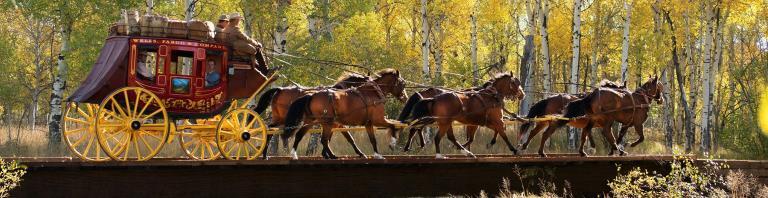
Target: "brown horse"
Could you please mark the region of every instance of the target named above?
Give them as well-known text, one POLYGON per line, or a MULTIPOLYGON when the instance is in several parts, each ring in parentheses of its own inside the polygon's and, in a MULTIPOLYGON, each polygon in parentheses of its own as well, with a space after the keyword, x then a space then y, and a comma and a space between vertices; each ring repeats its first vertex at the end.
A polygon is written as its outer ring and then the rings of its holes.
MULTIPOLYGON (((568 103, 584 97, 586 94, 568 94, 564 93, 550 96, 537 102, 532 105, 526 118, 532 118, 543 117, 549 115, 562 115, 565 108, 568 103)), ((518 135, 518 140, 521 144, 527 144, 531 140, 527 137, 531 134, 534 136, 550 125, 554 121, 542 121, 540 122, 526 122, 521 125, 518 135), (533 129, 529 132, 528 129, 533 125, 535 125, 533 129)), ((626 85, 619 85, 611 81, 604 80, 600 83, 600 87, 607 88, 612 88, 618 90, 626 90, 626 85)), ((590 145, 594 147, 594 141, 591 135, 589 137, 590 145)), ((495 144, 496 140, 496 136, 495 135, 490 144, 495 144)))
MULTIPOLYGON (((412 121, 411 113, 416 103, 425 99, 428 99, 440 94, 450 92, 451 90, 444 89, 438 88, 430 87, 415 93, 409 97, 402 110, 398 117, 398 121, 402 123, 407 123, 412 121)), ((420 142, 420 147, 423 148, 426 144, 422 128, 420 127, 414 127, 410 129, 408 137, 404 149, 405 152, 409 151, 412 141, 413 137, 418 133, 420 142)), ((477 91, 489 85, 489 83, 486 83, 481 86, 463 90, 461 91, 477 91)))
MULTIPOLYGON (((294 100, 298 98, 320 90, 326 89, 329 87, 315 87, 309 88, 297 86, 293 86, 289 87, 282 87, 269 89, 263 93, 254 109, 259 114, 265 112, 267 108, 271 106, 271 121, 268 127, 278 127, 284 125, 289 106, 294 100)), ((347 74, 340 77, 335 84, 330 88, 337 89, 345 89, 359 86, 371 80, 369 77, 357 74, 347 74)), ((362 157, 366 157, 356 145, 354 139, 349 132, 341 132, 344 136, 353 147, 356 153, 362 157)), ((268 143, 263 150, 262 158, 267 159, 268 143)), ((267 135, 267 142, 269 142, 273 135, 267 135)), ((287 142, 285 141, 282 143, 287 146, 287 142)))
MULTIPOLYGON (((641 138, 632 145, 634 146, 643 141, 644 137, 642 130, 642 124, 646 121, 650 103, 655 100, 661 105, 663 88, 659 82, 657 77, 653 77, 646 82, 633 92, 608 88, 596 88, 585 97, 569 103, 566 107, 564 117, 571 119, 570 121, 560 120, 556 121, 544 132, 539 150, 541 156, 546 157, 543 151, 543 144, 551 135, 555 130, 567 124, 577 128, 583 128, 579 153, 583 156, 587 156, 583 149, 584 143, 592 128, 603 128, 603 134, 608 140, 611 145, 611 151, 610 155, 612 155, 614 150, 618 150, 621 155, 626 155, 625 151, 617 146, 617 142, 614 138, 611 127, 614 122, 620 122, 624 127, 634 126, 636 131, 641 138)), ((528 145, 524 143, 524 148, 528 145)))
POLYGON ((321 141, 323 145, 323 157, 327 159, 337 159, 328 144, 332 136, 332 129, 342 125, 364 125, 374 150, 374 158, 383 159, 378 150, 373 127, 385 127, 389 129, 392 140, 391 145, 396 143, 397 134, 396 122, 385 119, 384 105, 387 95, 391 95, 403 101, 405 100, 405 82, 400 76, 399 71, 392 69, 386 69, 378 73, 377 77, 371 82, 355 88, 340 90, 329 89, 316 92, 300 98, 293 102, 288 113, 282 137, 284 141, 296 131, 292 154, 297 159, 295 152, 301 139, 312 124, 320 124, 323 130, 321 141), (300 125, 303 120, 304 126, 300 125), (294 129, 299 128, 298 132, 294 129))
POLYGON ((477 91, 463 92, 451 92, 438 95, 431 99, 426 99, 416 104, 413 111, 413 117, 418 121, 410 127, 421 127, 433 123, 437 123, 439 131, 435 138, 436 154, 436 158, 446 158, 441 154, 440 147, 440 141, 443 136, 447 134, 450 141, 466 155, 470 156, 474 156, 470 151, 466 149, 472 143, 475 132, 479 126, 484 126, 493 130, 505 140, 510 150, 516 155, 517 151, 508 139, 504 130, 504 124, 502 119, 504 99, 511 98, 516 98, 520 99, 524 97, 520 81, 511 74, 503 73, 490 80, 488 86, 477 91), (452 125, 455 120, 466 125, 468 140, 464 145, 458 143, 453 132, 452 125))

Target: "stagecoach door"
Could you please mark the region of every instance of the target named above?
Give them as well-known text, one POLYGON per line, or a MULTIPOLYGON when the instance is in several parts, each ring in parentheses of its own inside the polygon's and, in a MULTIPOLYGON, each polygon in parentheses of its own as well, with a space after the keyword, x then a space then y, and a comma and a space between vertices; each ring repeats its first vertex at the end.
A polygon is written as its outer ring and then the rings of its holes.
POLYGON ((182 98, 191 97, 197 87, 196 84, 203 82, 200 80, 196 76, 201 76, 198 68, 201 66, 204 59, 204 53, 196 56, 196 48, 186 47, 174 46, 170 47, 170 51, 168 59, 167 76, 167 85, 166 85, 170 95, 182 98))

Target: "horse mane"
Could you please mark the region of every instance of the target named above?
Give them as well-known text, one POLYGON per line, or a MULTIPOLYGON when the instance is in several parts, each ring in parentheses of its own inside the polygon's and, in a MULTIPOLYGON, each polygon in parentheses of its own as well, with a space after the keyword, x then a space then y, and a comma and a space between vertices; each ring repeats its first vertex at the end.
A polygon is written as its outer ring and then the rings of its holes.
POLYGON ((364 80, 369 79, 369 78, 370 77, 359 74, 353 73, 345 73, 337 79, 337 82, 340 82, 351 81, 351 79, 360 79, 364 80))
POLYGON ((617 83, 616 82, 604 79, 599 83, 599 87, 610 88, 618 89, 622 89, 626 88, 625 85, 620 85, 617 83))
POLYGON ((383 69, 377 72, 377 76, 381 76, 388 75, 388 74, 395 75, 399 74, 398 70, 390 68, 386 68, 388 69, 383 69))
POLYGON ((595 93, 599 91, 594 91, 585 97, 580 99, 575 100, 571 102, 566 105, 564 113, 564 117, 569 118, 573 118, 581 116, 586 114, 587 109, 595 96, 595 93))

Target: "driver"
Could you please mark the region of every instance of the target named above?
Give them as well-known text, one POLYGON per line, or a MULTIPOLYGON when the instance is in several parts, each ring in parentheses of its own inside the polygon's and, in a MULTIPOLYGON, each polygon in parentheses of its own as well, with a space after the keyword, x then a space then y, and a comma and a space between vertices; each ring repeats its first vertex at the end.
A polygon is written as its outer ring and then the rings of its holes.
POLYGON ((234 49, 233 55, 246 55, 252 57, 258 64, 258 71, 267 71, 265 60, 261 52, 262 44, 252 39, 247 35, 240 30, 240 21, 244 18, 238 13, 234 13, 230 15, 229 22, 228 26, 224 29, 227 39, 225 43, 234 49))

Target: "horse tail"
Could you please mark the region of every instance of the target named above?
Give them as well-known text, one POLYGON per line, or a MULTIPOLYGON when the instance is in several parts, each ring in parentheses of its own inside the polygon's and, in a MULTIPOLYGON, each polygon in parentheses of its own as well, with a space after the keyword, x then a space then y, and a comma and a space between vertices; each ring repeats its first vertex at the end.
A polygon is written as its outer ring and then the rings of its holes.
MULTIPOLYGON (((592 101, 595 96, 594 92, 582 98, 575 100, 567 104, 565 109, 564 116, 564 117, 569 118, 573 118, 585 115, 588 108, 592 101)), ((599 91, 598 89, 596 92, 599 91)))
POLYGON ((258 114, 262 114, 269 106, 273 98, 280 89, 278 88, 273 88, 264 92, 260 97, 256 107, 254 109, 258 114))
POLYGON ((413 110, 413 120, 418 120, 418 121, 415 125, 425 125, 430 124, 434 122, 434 118, 430 117, 431 113, 431 108, 434 103, 434 98, 429 98, 431 99, 425 99, 418 102, 414 105, 413 110))
POLYGON ((290 106, 286 118, 285 125, 283 131, 283 135, 281 135, 282 139, 285 141, 297 131, 300 125, 304 118, 308 106, 312 99, 312 95, 307 95, 296 99, 290 106))
MULTIPOLYGON (((531 108, 526 116, 526 118, 533 118, 545 115, 547 104, 548 106, 549 98, 538 101, 534 104, 531 108)), ((520 133, 522 134, 527 133, 527 131, 533 123, 534 122, 526 122, 520 126, 520 133)))
POLYGON ((421 95, 418 92, 413 94, 409 97, 402 110, 398 117, 398 121, 403 122, 405 122, 408 118, 417 102, 421 101, 422 99, 421 95))

